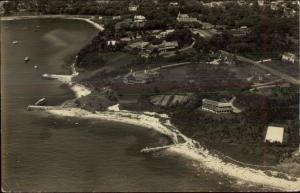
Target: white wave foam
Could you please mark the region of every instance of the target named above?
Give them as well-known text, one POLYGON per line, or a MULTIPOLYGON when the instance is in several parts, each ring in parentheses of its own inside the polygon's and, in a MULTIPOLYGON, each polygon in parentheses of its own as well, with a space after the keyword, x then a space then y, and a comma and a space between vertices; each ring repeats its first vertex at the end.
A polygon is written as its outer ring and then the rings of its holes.
POLYGON ((174 144, 164 150, 175 153, 198 162, 202 166, 206 167, 215 172, 224 174, 228 176, 248 182, 259 184, 278 189, 288 191, 295 191, 300 190, 300 178, 298 178, 294 181, 265 174, 263 170, 253 169, 252 168, 239 166, 231 163, 226 163, 216 155, 211 154, 208 150, 200 146, 199 143, 183 135, 183 134, 170 124, 168 120, 162 121, 160 115, 156 113, 138 113, 127 111, 123 111, 113 112, 109 111, 92 113, 78 108, 67 108, 69 109, 48 110, 46 111, 52 114, 62 116, 66 116, 84 118, 89 118, 100 119, 109 121, 113 121, 136 125, 153 129, 171 138, 174 144), (187 142, 178 144, 177 135, 182 136, 187 142), (197 147, 194 145, 197 144, 197 147))
POLYGON ((115 104, 117 105, 110 106, 106 109, 109 111, 120 111, 119 106, 119 104, 115 104))
POLYGON ((66 75, 48 74, 43 74, 42 76, 45 78, 55 79, 65 84, 69 85, 70 88, 74 93, 76 97, 76 98, 80 98, 87 95, 91 94, 92 91, 83 85, 76 83, 72 81, 73 78, 78 75, 78 73, 75 68, 74 65, 76 64, 72 64, 72 75, 66 75))

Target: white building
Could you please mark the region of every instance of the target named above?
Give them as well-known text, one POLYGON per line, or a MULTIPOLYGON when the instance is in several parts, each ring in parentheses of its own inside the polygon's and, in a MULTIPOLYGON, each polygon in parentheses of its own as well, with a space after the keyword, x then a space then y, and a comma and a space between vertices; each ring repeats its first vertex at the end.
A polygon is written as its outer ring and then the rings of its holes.
POLYGON ((231 35, 235 36, 236 37, 240 37, 245 36, 250 33, 250 31, 248 27, 246 26, 241 26, 240 28, 236 29, 231 29, 230 31, 231 35))
POLYGON ((272 10, 278 10, 279 6, 277 2, 275 1, 273 2, 271 2, 270 7, 272 10))
POLYGON ((133 19, 133 22, 136 27, 143 27, 145 25, 146 21, 146 20, 145 16, 141 15, 135 15, 133 19))
POLYGON ((95 2, 100 5, 112 3, 111 2, 110 0, 99 0, 95 1, 95 2))
POLYGON ((203 99, 202 102, 202 110, 212 112, 217 114, 222 113, 232 113, 230 112, 236 113, 240 113, 241 111, 241 110, 234 106, 233 103, 235 99, 235 97, 233 97, 230 101, 226 101, 222 102, 206 99, 203 99))
POLYGON ((202 25, 202 29, 213 29, 215 26, 213 24, 206 22, 199 21, 199 23, 202 25))
POLYGON ((282 54, 282 59, 281 57, 282 61, 289 62, 295 64, 297 61, 297 56, 295 54, 288 52, 286 52, 282 54))
POLYGON ((225 2, 226 4, 226 1, 214 1, 212 2, 206 3, 202 3, 203 6, 206 6, 211 8, 216 7, 222 6, 225 2))
POLYGON ((163 31, 155 36, 157 38, 164 38, 169 34, 173 33, 175 30, 173 29, 169 29, 164 31, 163 31))
POLYGON ((267 141, 272 143, 276 142, 283 143, 284 137, 284 132, 285 128, 283 127, 272 126, 268 126, 265 138, 265 140, 263 141, 267 142, 267 141))
POLYGON ((133 12, 137 11, 138 7, 139 6, 133 5, 129 5, 128 10, 132 12, 133 12))
POLYGON ((266 2, 264 1, 266 0, 257 0, 258 5, 260 6, 264 6, 266 2))
POLYGON ((137 23, 144 23, 146 20, 145 16, 141 15, 135 15, 134 18, 134 22, 137 23))
POLYGON ((169 5, 172 6, 178 6, 179 5, 178 2, 170 2, 169 5))
POLYGON ((187 22, 185 23, 192 22, 198 22, 197 18, 191 17, 187 14, 181 14, 180 11, 177 17, 177 21, 180 22, 187 22))
POLYGON ((121 18, 121 16, 113 16, 112 19, 115 20, 120 20, 121 18))
POLYGON ((116 44, 116 40, 108 40, 107 43, 108 46, 115 46, 116 44))
POLYGON ((168 42, 164 40, 161 44, 157 45, 159 46, 157 47, 159 52, 165 52, 170 50, 174 50, 175 49, 179 46, 177 41, 172 41, 168 42))
POLYGON ((146 47, 151 43, 143 41, 139 41, 139 42, 132 43, 128 45, 128 48, 134 50, 138 50, 142 51, 146 49, 146 47))

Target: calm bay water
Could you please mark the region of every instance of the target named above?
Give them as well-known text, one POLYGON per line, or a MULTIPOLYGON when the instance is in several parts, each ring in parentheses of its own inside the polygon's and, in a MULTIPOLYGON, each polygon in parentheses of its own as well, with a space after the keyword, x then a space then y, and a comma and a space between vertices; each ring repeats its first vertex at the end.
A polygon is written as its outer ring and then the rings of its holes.
POLYGON ((2 181, 3 190, 16 191, 135 191, 235 191, 241 189, 234 185, 228 184, 229 180, 225 177, 209 173, 192 166, 193 163, 182 158, 167 155, 163 153, 155 154, 144 154, 139 151, 145 146, 157 146, 168 143, 168 139, 150 130, 133 126, 107 122, 53 117, 39 112, 26 112, 26 106, 43 97, 47 98, 48 104, 53 105, 58 104, 65 100, 74 97, 67 89, 61 88, 59 82, 41 79, 41 74, 46 73, 68 74, 69 70, 63 66, 70 63, 80 48, 88 42, 97 32, 93 27, 86 23, 78 21, 55 19, 37 19, 33 20, 1 21, 1 73, 2 91, 1 95, 2 119, 2 181), (22 61, 26 55, 32 60, 26 64, 22 61), (16 46, 11 43, 15 40, 20 41, 16 46), (40 30, 36 31, 36 26, 40 26, 40 30), (38 69, 34 69, 34 65, 38 65, 38 69))

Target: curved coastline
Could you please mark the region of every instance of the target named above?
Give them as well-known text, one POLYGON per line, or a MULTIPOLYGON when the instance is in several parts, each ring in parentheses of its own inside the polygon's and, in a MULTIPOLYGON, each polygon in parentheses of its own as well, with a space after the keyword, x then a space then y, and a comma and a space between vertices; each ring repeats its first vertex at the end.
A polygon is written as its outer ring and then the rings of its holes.
MULTIPOLYGON (((110 108, 106 111, 93 113, 79 108, 65 108, 63 107, 47 109, 46 112, 53 115, 67 117, 73 117, 85 119, 97 119, 135 125, 154 130, 162 134, 167 136, 172 140, 173 144, 165 147, 147 148, 140 151, 144 152, 148 152, 152 150, 156 150, 164 149, 164 150, 184 157, 190 159, 199 163, 199 167, 205 167, 217 173, 220 173, 236 179, 256 184, 264 185, 264 186, 285 191, 296 191, 300 190, 300 178, 293 178, 289 175, 285 175, 285 178, 279 177, 280 173, 275 171, 268 170, 252 169, 254 168, 240 166, 223 160, 216 154, 211 153, 210 151, 200 145, 200 143, 189 138, 184 135, 173 125, 170 122, 169 116, 166 114, 160 114, 153 112, 137 112, 124 110, 120 110, 115 106, 110 108), (181 142, 179 142, 178 138, 181 138, 181 142), (269 174, 266 173, 267 170, 269 174)), ((75 76, 79 73, 73 73, 73 75, 47 75, 47 76, 58 80, 65 84, 68 84, 75 94, 77 98, 88 95, 91 91, 83 85, 73 82, 71 78, 75 76), (77 87, 78 89, 73 89, 77 87)))
POLYGON ((10 16, 0 17, 0 20, 7 21, 16 20, 33 19, 66 19, 79 20, 84 21, 90 24, 100 31, 104 30, 103 26, 97 23, 86 17, 78 15, 29 15, 27 16, 10 16))
MULTIPOLYGON (((137 112, 122 110, 118 110, 118 108, 112 108, 109 110, 102 112, 97 112, 93 113, 79 108, 67 108, 60 106, 45 110, 47 113, 58 116, 74 117, 86 119, 98 119, 136 125, 155 130, 156 131, 167 136, 172 140, 173 144, 168 146, 164 150, 184 157, 190 159, 199 163, 199 167, 204 167, 216 172, 236 179, 277 189, 285 191, 300 191, 300 178, 293 179, 287 175, 286 179, 277 177, 278 173, 274 171, 268 171, 273 175, 268 175, 262 170, 239 166, 232 163, 225 162, 217 155, 212 153, 203 147, 197 142, 185 136, 174 126, 170 122, 168 115, 164 114, 160 114, 153 112, 137 112), (182 142, 177 139, 180 137, 182 142)), ((80 84, 73 81, 73 77, 78 76, 73 63, 72 68, 72 75, 52 75, 44 74, 43 77, 48 78, 56 79, 63 83, 68 85, 75 94, 76 98, 89 95, 92 91, 88 88, 80 84)), ((50 18, 73 19, 82 20, 91 24, 100 31, 104 29, 101 25, 87 18, 83 18, 74 16, 56 15, 46 15, 44 16, 21 16, 1 18, 1 20, 31 19, 44 18, 50 18)))
POLYGON ((162 134, 167 136, 172 140, 173 144, 166 147, 156 147, 159 149, 163 149, 170 152, 198 162, 200 167, 203 166, 217 173, 219 173, 241 180, 252 183, 264 185, 268 187, 275 188, 286 191, 296 191, 300 189, 300 177, 292 181, 292 177, 286 177, 289 179, 284 179, 276 176, 278 173, 274 171, 270 171, 274 176, 271 176, 267 174, 262 170, 239 166, 228 162, 224 162, 218 155, 214 155, 195 141, 185 136, 179 131, 169 122, 169 118, 164 114, 160 114, 149 112, 138 113, 130 111, 120 110, 122 111, 108 111, 92 113, 79 108, 63 108, 61 109, 52 109, 45 111, 53 115, 68 117, 73 117, 85 119, 97 119, 135 125, 154 130, 162 134), (178 141, 178 136, 182 137, 184 140, 181 144, 178 141))

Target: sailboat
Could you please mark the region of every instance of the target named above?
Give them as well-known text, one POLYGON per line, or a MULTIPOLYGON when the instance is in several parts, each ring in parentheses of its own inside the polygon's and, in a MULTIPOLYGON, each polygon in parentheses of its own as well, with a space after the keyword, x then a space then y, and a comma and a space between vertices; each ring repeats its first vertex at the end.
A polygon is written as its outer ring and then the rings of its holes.
POLYGON ((11 44, 16 44, 20 43, 16 40, 11 42, 13 43, 11 44))

